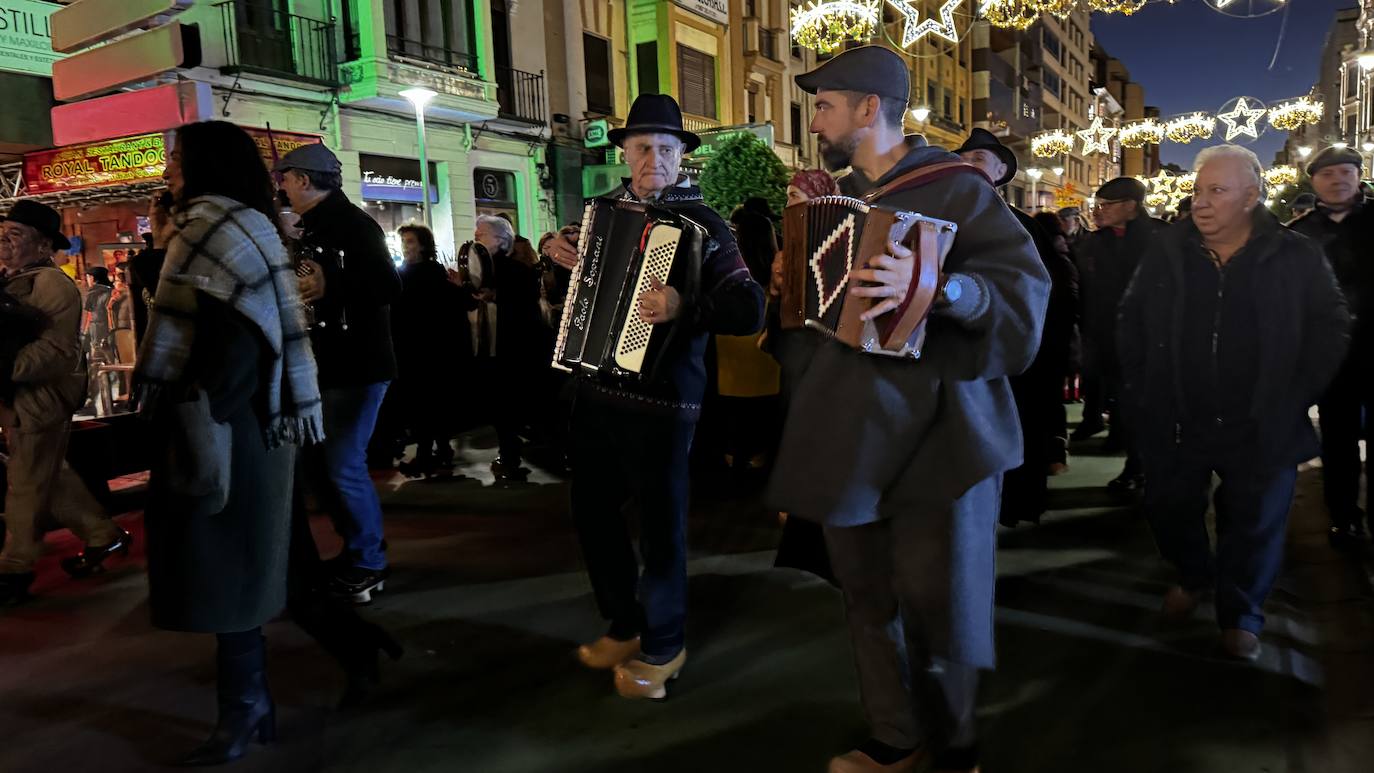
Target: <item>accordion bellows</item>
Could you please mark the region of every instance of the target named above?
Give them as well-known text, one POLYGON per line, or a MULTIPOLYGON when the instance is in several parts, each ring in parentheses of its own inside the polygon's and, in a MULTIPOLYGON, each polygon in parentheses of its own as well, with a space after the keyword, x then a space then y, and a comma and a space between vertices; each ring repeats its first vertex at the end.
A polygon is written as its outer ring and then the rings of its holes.
POLYGON ((784 329, 806 327, 820 330, 845 344, 868 353, 899 357, 919 358, 924 338, 924 323, 938 291, 940 271, 958 228, 954 223, 864 202, 860 199, 843 196, 824 196, 787 207, 784 213, 783 279, 779 321, 784 329), (889 242, 898 242, 914 252, 916 263, 911 285, 901 306, 870 321, 861 321, 859 317, 882 299, 856 297, 849 294, 853 270, 866 267, 868 260, 884 253, 889 242))
POLYGON ((650 286, 653 277, 688 298, 696 293, 706 235, 705 228, 674 212, 627 200, 596 199, 586 205, 578 245, 579 261, 573 271, 555 346, 553 367, 613 382, 641 383, 654 380, 665 351, 676 334, 680 321, 651 325, 639 316, 638 299, 650 286))

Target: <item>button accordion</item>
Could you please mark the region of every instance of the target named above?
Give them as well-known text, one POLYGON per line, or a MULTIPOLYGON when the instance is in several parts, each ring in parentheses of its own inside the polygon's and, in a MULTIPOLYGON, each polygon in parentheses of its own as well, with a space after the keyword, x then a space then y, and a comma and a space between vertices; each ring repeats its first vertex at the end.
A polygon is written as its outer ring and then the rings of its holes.
POLYGON ((868 353, 897 357, 919 358, 924 340, 926 318, 937 295, 941 268, 958 229, 955 223, 869 203, 860 199, 837 195, 818 197, 787 207, 784 213, 784 239, 780 320, 782 329, 806 327, 819 330, 852 347, 868 353), (897 242, 913 251, 916 262, 911 283, 902 305, 865 323, 859 316, 883 300, 849 295, 852 272, 886 251, 888 242, 897 242))
POLYGON ((702 226, 676 213, 630 200, 595 199, 589 202, 584 212, 577 248, 579 260, 572 274, 556 341, 552 366, 609 381, 641 383, 655 380, 660 361, 681 320, 653 325, 640 318, 637 299, 651 287, 651 277, 678 290, 683 297, 695 295, 707 233, 702 226))

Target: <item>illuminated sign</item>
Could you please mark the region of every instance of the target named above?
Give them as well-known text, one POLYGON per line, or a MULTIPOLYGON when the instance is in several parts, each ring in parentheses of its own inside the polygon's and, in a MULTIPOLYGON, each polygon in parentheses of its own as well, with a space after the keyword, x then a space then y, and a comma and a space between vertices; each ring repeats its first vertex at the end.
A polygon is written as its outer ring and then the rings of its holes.
POLYGON ((728 0, 673 0, 677 5, 685 9, 716 22, 726 25, 729 21, 729 5, 728 0))
MULTIPOLYGON (((273 129, 270 133, 271 141, 276 147, 276 160, 297 148, 305 145, 319 143, 323 141, 320 135, 280 131, 273 129)), ((248 127, 244 127, 245 131, 253 138, 261 155, 270 169, 274 163, 273 149, 269 143, 269 130, 248 127)))
MULTIPOLYGON (((360 162, 362 179, 361 194, 365 200, 398 202, 420 204, 422 199, 421 193, 420 164, 415 160, 360 154, 360 162)), ((430 201, 436 205, 439 201, 438 189, 434 182, 437 177, 437 166, 430 162, 430 201)))
POLYGON ((773 125, 769 124, 745 124, 698 132, 702 144, 690 155, 695 159, 701 160, 713 155, 726 141, 742 134, 749 134, 755 136, 771 149, 774 145, 773 125))
POLYGON ((609 126, 605 119, 598 119, 589 122, 586 128, 585 133, 584 143, 586 147, 591 148, 603 147, 610 144, 608 137, 609 126))
POLYGON ((160 179, 167 159, 163 134, 151 134, 104 142, 86 144, 26 154, 24 160, 24 177, 27 195, 74 190, 109 185, 132 183, 160 179))
POLYGON ((52 76, 52 63, 63 58, 52 49, 49 17, 64 6, 53 3, 30 0, 0 0, 0 70, 48 77, 52 76))

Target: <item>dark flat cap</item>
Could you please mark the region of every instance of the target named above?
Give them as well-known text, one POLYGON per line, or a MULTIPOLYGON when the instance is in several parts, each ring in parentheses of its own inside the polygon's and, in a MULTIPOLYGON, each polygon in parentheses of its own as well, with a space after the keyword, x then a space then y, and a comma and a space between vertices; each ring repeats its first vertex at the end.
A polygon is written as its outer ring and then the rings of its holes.
POLYGON ((1133 200, 1139 203, 1143 203, 1146 193, 1146 186, 1139 180, 1132 177, 1117 177, 1102 185, 1095 193, 1095 198, 1116 201, 1133 200))
POLYGON ((289 169, 327 173, 340 173, 342 168, 340 161, 323 143, 312 143, 295 148, 279 159, 275 165, 273 171, 280 172, 289 169))
POLYGON ((869 45, 847 50, 813 70, 795 77, 796 84, 805 92, 815 94, 821 89, 854 91, 907 102, 910 98, 910 72, 904 59, 892 50, 881 46, 869 45))
POLYGON ((1326 167, 1341 164, 1352 164, 1358 169, 1362 169, 1362 155, 1353 148, 1330 146, 1319 152, 1308 165, 1306 171, 1309 177, 1313 175, 1319 170, 1326 167))

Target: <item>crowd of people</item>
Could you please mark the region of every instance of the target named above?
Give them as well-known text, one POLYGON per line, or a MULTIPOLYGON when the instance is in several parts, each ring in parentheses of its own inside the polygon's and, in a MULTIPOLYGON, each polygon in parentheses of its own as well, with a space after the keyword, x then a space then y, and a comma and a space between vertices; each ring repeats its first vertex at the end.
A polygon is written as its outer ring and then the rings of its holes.
MULTIPOLYGON (((188 764, 228 762, 276 733, 261 627, 284 608, 347 672, 347 703, 360 702, 377 683, 379 654, 400 655, 398 643, 354 609, 384 590, 390 571, 382 510, 368 460, 417 478, 447 474, 455 436, 479 423, 495 428, 497 479, 522 479, 528 438, 547 441, 555 468, 571 468, 570 510, 605 633, 576 652, 627 698, 663 699, 687 660, 687 517, 694 442, 732 471, 768 470, 764 502, 787 516, 779 563, 811 569, 840 587, 871 738, 830 762, 832 772, 978 769, 974 710, 980 673, 992 667, 996 527, 1038 522, 1048 506, 1047 479, 1068 469, 1070 444, 1107 431, 1106 447, 1128 452, 1112 492, 1136 498, 1178 580, 1161 602, 1166 616, 1187 617, 1212 593, 1224 652, 1243 661, 1259 656, 1264 601, 1278 574, 1298 463, 1320 454, 1334 546, 1365 546, 1360 447, 1371 412, 1369 309, 1374 279, 1360 247, 1374 215, 1361 190, 1359 153, 1333 146, 1311 161, 1312 206, 1285 226, 1264 207, 1262 168, 1250 150, 1227 144, 1201 152, 1190 207, 1170 225, 1149 215, 1141 182, 1118 177, 1097 189, 1091 210, 1026 213, 1008 206, 998 191, 1016 175, 1017 155, 981 128, 953 152, 902 131, 910 87, 905 62, 883 47, 855 47, 796 79, 814 98, 823 169, 798 172, 786 191, 790 206, 833 194, 955 222, 960 230, 942 266, 919 360, 876 357, 806 329, 780 326, 779 216, 758 198, 723 216, 709 208, 680 162, 699 143, 671 96, 642 94, 610 139, 624 150, 631 177, 611 198, 669 212, 706 230, 696 291, 654 280, 633 303, 639 320, 671 330, 657 379, 626 383, 564 374, 548 367, 563 306, 579 259, 579 223, 529 242, 502 216, 482 215, 454 265, 439 262, 434 234, 419 224, 401 228, 404 263, 395 268, 380 227, 345 195, 339 158, 321 143, 294 149, 268 169, 249 135, 227 122, 192 123, 177 130, 147 248, 115 273, 89 268, 84 297, 51 258, 68 244, 54 209, 20 200, 0 225, 5 339, 0 347, 0 417, 9 455, 0 602, 24 598, 40 546, 39 517, 49 512, 86 545, 62 567, 81 577, 131 543, 63 460, 71 418, 87 397, 83 354, 120 360, 139 341, 133 401, 153 440, 146 522, 150 611, 155 627, 216 634, 218 725, 188 764), (345 548, 323 561, 306 520, 312 507, 329 514, 345 548), (1065 401, 1082 390, 1084 420, 1070 436, 1065 401), (1204 522, 1215 474, 1216 547, 1204 522), (639 503, 638 551, 624 506, 639 503), (1321 442, 1307 414, 1320 404, 1321 442)), ((912 247, 894 242, 853 269, 848 292, 870 303, 864 321, 903 307, 914 288, 912 247)))

